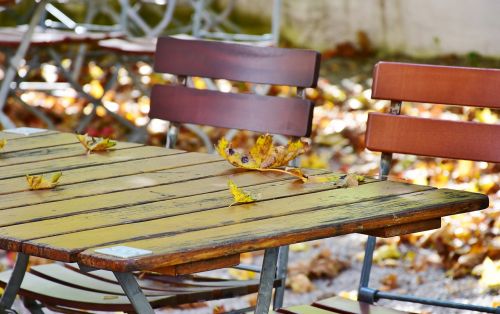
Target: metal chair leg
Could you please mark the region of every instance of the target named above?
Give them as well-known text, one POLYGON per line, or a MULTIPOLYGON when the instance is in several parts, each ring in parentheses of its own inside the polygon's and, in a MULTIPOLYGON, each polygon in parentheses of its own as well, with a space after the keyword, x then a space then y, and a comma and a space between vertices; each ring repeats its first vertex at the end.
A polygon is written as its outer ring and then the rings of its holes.
POLYGON ((29 259, 29 255, 22 253, 18 253, 15 265, 11 276, 0 301, 0 311, 11 308, 14 302, 16 296, 20 288, 27 269, 29 259))
POLYGON ((146 313, 154 314, 154 311, 152 307, 145 296, 132 273, 126 273, 114 272, 114 274, 128 298, 132 304, 136 312, 142 314, 148 314, 146 313))
POLYGON ((276 274, 276 279, 280 280, 280 284, 275 290, 273 305, 273 309, 276 310, 282 307, 284 298, 285 289, 287 274, 289 251, 289 246, 283 246, 279 248, 279 253, 278 264, 276 274))
POLYGON ((256 314, 267 314, 271 305, 272 293, 275 278, 278 258, 279 248, 271 248, 265 250, 264 258, 262 268, 261 274, 258 294, 257 303, 255 311, 256 314))
POLYGON ((375 298, 375 290, 368 287, 369 283, 370 274, 372 266, 373 260, 373 253, 375 248, 376 242, 376 237, 369 236, 366 243, 365 254, 362 267, 361 274, 360 282, 358 290, 358 301, 366 302, 372 304, 376 301, 375 298))

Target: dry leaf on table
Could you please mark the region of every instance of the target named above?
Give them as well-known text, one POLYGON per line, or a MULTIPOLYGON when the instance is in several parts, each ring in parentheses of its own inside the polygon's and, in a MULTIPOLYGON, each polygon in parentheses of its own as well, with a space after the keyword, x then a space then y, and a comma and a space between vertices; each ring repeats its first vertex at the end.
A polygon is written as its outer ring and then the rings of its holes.
POLYGON ((288 163, 299 155, 305 152, 308 148, 307 144, 301 140, 291 141, 285 146, 275 146, 271 135, 267 134, 259 137, 254 145, 249 151, 233 148, 225 138, 220 139, 216 147, 219 154, 235 167, 253 170, 264 171, 268 171, 284 173, 295 176, 304 181, 307 181, 307 176, 303 174, 300 169, 287 167, 284 170, 279 167, 285 167, 288 163))
POLYGON ((58 182, 63 173, 59 172, 54 174, 53 174, 50 180, 43 177, 45 176, 41 175, 33 175, 35 176, 26 175, 27 182, 31 190, 50 189, 56 186, 59 182, 58 182))
POLYGON ((0 150, 4 148, 4 147, 7 143, 7 140, 5 139, 0 139, 0 150))
POLYGON ((229 207, 235 204, 242 203, 252 203, 256 201, 258 197, 254 196, 253 196, 239 188, 232 180, 228 180, 228 184, 230 191, 233 196, 234 200, 234 202, 229 205, 229 207))
POLYGON ((115 146, 116 145, 116 141, 111 140, 108 138, 97 138, 89 136, 86 134, 82 135, 78 134, 76 136, 80 142, 85 148, 87 150, 87 154, 89 154, 93 151, 106 151, 115 146))

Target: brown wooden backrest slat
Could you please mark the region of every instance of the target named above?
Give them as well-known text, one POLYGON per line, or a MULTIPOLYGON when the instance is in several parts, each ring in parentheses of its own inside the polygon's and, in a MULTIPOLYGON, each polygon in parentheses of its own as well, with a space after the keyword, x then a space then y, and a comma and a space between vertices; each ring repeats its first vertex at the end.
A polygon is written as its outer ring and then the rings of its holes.
POLYGON ((366 145, 368 149, 375 151, 411 154, 436 157, 492 162, 496 163, 500 162, 500 125, 496 125, 471 122, 463 122, 431 119, 375 113, 369 113, 366 136, 366 145))
POLYGON ((203 124, 227 128, 236 128, 266 133, 273 133, 294 136, 310 136, 313 109, 314 105, 310 101, 298 98, 288 98, 265 96, 250 94, 237 94, 206 90, 199 90, 181 86, 157 85, 152 88, 151 99, 152 105, 149 115, 152 118, 165 119, 173 122, 203 124))
POLYGON ((399 101, 406 101, 436 103, 441 104, 474 106, 496 108, 500 108, 500 69, 489 69, 411 64, 390 62, 379 62, 375 67, 373 75, 372 98, 399 101))
POLYGON ((194 76, 256 83, 305 87, 315 87, 317 82, 319 72, 320 56, 318 52, 310 50, 292 49, 265 47, 259 47, 241 44, 196 40, 187 40, 170 37, 162 37, 158 39, 155 60, 155 71, 165 73, 187 76, 194 76))

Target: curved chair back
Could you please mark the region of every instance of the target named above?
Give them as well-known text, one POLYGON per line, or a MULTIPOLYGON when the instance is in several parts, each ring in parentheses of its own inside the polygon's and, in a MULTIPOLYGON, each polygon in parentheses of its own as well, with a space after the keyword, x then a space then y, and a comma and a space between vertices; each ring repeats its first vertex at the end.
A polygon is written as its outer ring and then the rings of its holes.
MULTIPOLYGON (((315 87, 318 79, 320 56, 318 52, 309 50, 262 47, 240 44, 198 40, 186 40, 169 37, 158 38, 155 60, 155 72, 174 74, 182 78, 191 76, 266 84, 297 86, 299 90, 299 95, 303 95, 303 89, 307 87, 315 87)), ((190 123, 249 130, 258 132, 279 134, 293 136, 310 136, 311 124, 314 104, 310 101, 302 98, 286 98, 248 94, 224 93, 219 91, 201 90, 187 87, 183 85, 155 85, 152 91, 150 117, 162 119, 177 123, 190 123)))
MULTIPOLYGON (((399 153, 456 159, 460 159, 491 162, 496 163, 500 162, 500 125, 463 121, 451 121, 398 115, 394 114, 369 113, 366 136, 366 145, 369 150, 391 153, 399 153)), ((500 109, 500 70, 492 69, 471 68, 383 62, 379 62, 375 67, 373 77, 372 98, 392 100, 394 108, 399 111, 402 101, 420 102, 464 106, 471 106, 493 108, 500 109)))

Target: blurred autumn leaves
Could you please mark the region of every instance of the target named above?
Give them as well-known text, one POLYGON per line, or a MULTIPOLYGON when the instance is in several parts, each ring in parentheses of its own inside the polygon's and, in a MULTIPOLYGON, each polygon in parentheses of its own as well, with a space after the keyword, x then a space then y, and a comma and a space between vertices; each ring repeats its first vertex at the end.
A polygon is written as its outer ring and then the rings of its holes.
MULTIPOLYGON (((391 249, 398 250, 401 243, 434 249, 440 255, 442 265, 449 269, 449 276, 458 277, 474 273, 481 278, 485 274, 499 278, 498 266, 500 258, 500 166, 481 162, 440 160, 410 156, 395 156, 390 178, 394 180, 405 180, 413 183, 460 189, 485 193, 490 196, 492 208, 484 211, 444 219, 442 229, 398 238, 396 245, 392 244, 391 249)), ((304 168, 325 168, 375 176, 378 169, 379 155, 364 149, 364 134, 367 111, 385 111, 389 105, 388 101, 370 99, 371 72, 374 60, 362 59, 336 58, 323 62, 318 88, 306 90, 307 97, 315 101, 312 142, 311 147, 300 159, 300 166, 304 168)), ((171 81, 173 77, 155 75, 149 62, 135 61, 118 70, 117 86, 107 91, 103 88, 110 77, 111 69, 99 65, 99 60, 92 60, 84 69, 81 79, 85 91, 98 98, 102 96, 103 105, 96 109, 96 115, 87 130, 90 135, 112 137, 118 139, 124 138, 127 129, 118 123, 107 110, 122 116, 139 127, 147 128, 149 132, 149 144, 162 145, 168 123, 148 119, 149 101, 147 90, 152 84, 171 81)), ((24 91, 20 96, 23 101, 47 113, 60 130, 72 130, 81 118, 85 117, 92 109, 88 102, 72 93, 46 93, 39 91, 24 91)), ((423 104, 404 104, 402 110, 406 115, 455 120, 467 120, 488 123, 499 123, 499 112, 489 109, 423 104)), ((6 112, 19 124, 44 127, 39 120, 21 107, 14 99, 10 97, 6 112)), ((191 151, 206 151, 201 140, 183 128, 179 137, 179 148, 191 151)), ((258 140, 254 134, 240 131, 223 150, 228 149, 230 144, 236 147, 249 147, 258 140)), ((215 86, 227 92, 238 90, 244 92, 251 92, 251 86, 224 80, 214 80, 215 86)), ((270 95, 281 96, 294 95, 295 89, 284 86, 273 86, 269 91, 270 95)), ((205 127, 207 134, 215 142, 226 134, 227 130, 205 127)), ((50 66, 46 67, 34 78, 59 79, 50 66)), ((426 63, 460 64, 461 60, 427 60, 426 63)), ((193 85, 197 88, 207 88, 206 82, 199 78, 193 78, 193 85)), ((399 258, 386 258, 381 260, 388 265, 390 261, 411 258, 403 253, 399 258)), ((496 286, 481 279, 485 286, 496 286)), ((478 65, 488 67, 488 63, 478 65)), ((422 268, 415 264, 416 269, 422 268)))

